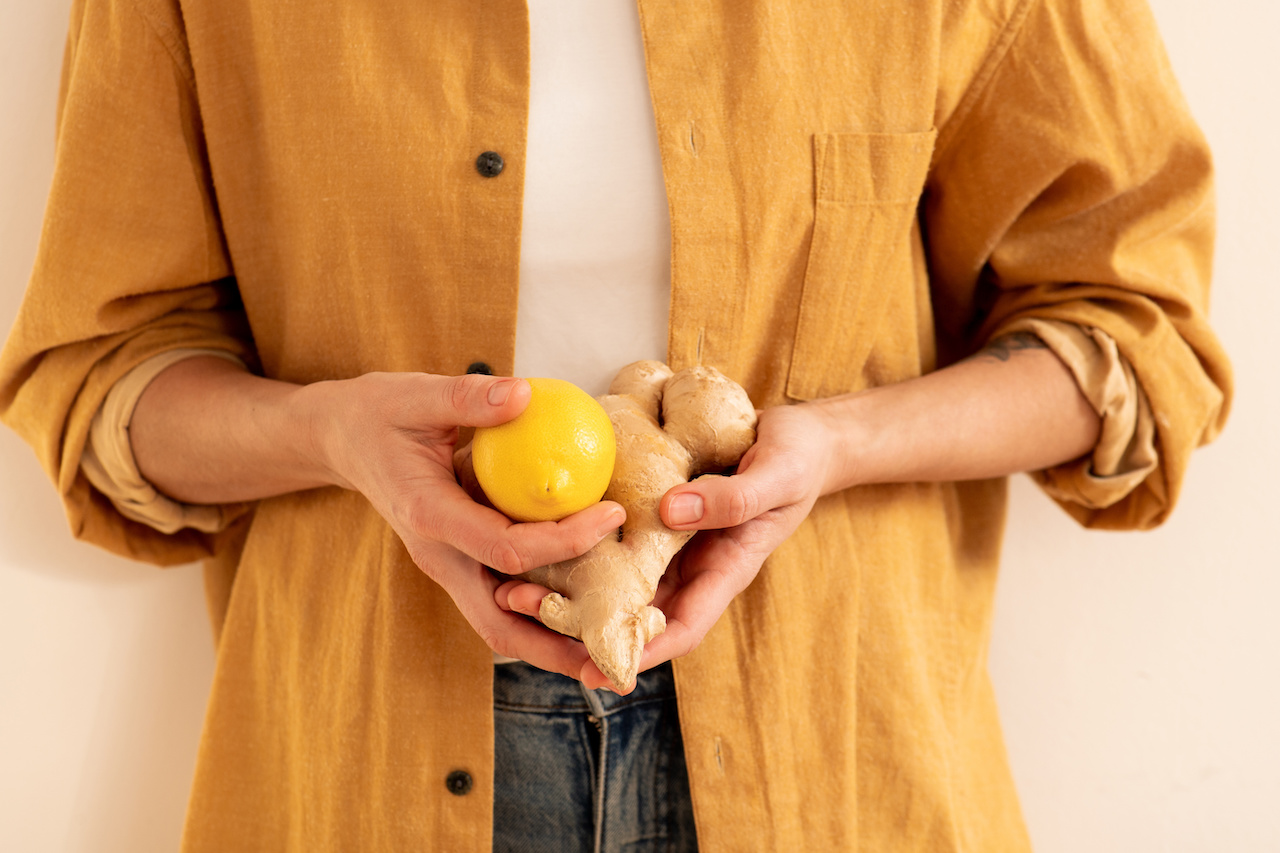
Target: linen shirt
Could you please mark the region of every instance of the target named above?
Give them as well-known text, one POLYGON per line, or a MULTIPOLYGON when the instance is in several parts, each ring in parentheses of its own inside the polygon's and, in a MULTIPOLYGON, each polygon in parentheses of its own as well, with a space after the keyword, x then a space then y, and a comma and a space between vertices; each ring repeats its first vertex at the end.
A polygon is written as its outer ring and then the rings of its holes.
MULTIPOLYGON (((81 472, 81 456, 94 414, 118 378, 157 353, 195 346, 225 350, 270 376, 299 383, 389 369, 457 374, 479 359, 509 374, 514 345, 528 64, 527 14, 522 3, 397 2, 311 10, 295 3, 87 0, 74 4, 60 109, 57 165, 36 271, 0 364, 0 412, 31 443, 63 494, 74 533, 120 553, 167 565, 204 557, 219 654, 183 843, 186 850, 486 850, 490 843, 492 752, 491 653, 359 494, 326 488, 223 509, 241 518, 222 532, 160 532, 124 518, 81 472), (482 152, 498 152, 505 168, 488 178, 475 167, 482 152)), ((1205 320, 1212 237, 1211 160, 1176 88, 1148 10, 1138 0, 1002 0, 884 4, 726 2, 700 7, 639 0, 672 232, 669 363, 712 363, 743 384, 758 407, 839 394, 922 375, 1035 318, 1100 330, 1130 366, 1153 412, 1159 460, 1139 484, 1104 501, 1061 500, 1087 526, 1140 529, 1161 522, 1173 507, 1191 451, 1221 429, 1231 385, 1227 361, 1205 320)), ((707 850, 1024 850, 1027 846, 985 666, 1005 498, 1004 480, 863 487, 825 497, 675 672, 700 844, 707 850)), ((1065 465, 1044 476, 1074 479, 1088 473, 1065 465)), ((608 170, 607 151, 581 168, 608 170)))

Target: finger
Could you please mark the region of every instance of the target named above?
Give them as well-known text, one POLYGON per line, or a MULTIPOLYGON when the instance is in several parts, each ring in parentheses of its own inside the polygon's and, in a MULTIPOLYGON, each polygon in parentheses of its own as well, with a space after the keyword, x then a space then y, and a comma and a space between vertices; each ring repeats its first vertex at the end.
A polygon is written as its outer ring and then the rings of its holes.
POLYGON ((499 608, 529 617, 539 618, 541 602, 546 595, 551 594, 552 590, 538 584, 517 580, 509 580, 498 586, 494 593, 495 601, 499 608))
POLYGON ((705 477, 673 488, 664 495, 660 505, 660 513, 665 524, 675 530, 692 530, 736 527, 779 507, 786 506, 799 500, 803 492, 800 472, 787 462, 787 457, 780 454, 759 454, 748 468, 728 477, 705 477))
POLYGON ((428 494, 425 490, 415 497, 407 510, 406 525, 417 538, 443 541, 484 564, 505 574, 514 575, 575 557, 587 551, 606 536, 613 535, 625 519, 625 513, 619 504, 609 501, 601 502, 557 522, 515 523, 493 509, 477 504, 453 480, 443 479, 439 490, 428 494))
POLYGON ((575 639, 555 632, 538 623, 509 612, 499 611, 494 630, 486 640, 494 652, 505 657, 516 658, 544 670, 581 680, 584 673, 590 674, 594 666, 585 647, 575 639))
POLYGON ((461 426, 484 427, 505 423, 520 414, 528 404, 532 392, 528 382, 518 378, 470 374, 455 377, 431 376, 429 382, 424 383, 422 396, 416 401, 429 425, 442 428, 461 426))
POLYGON ((755 578, 768 555, 786 535, 780 526, 764 522, 753 522, 736 529, 699 534, 681 552, 661 580, 653 604, 661 609, 667 617, 667 629, 648 644, 642 657, 641 671, 686 654, 696 648, 732 602, 755 578))
POLYGON ((674 594, 663 609, 667 619, 665 630, 646 645, 641 658, 640 671, 644 671, 667 661, 686 655, 695 649, 717 621, 737 593, 737 585, 724 575, 703 574, 674 594))
POLYGON ((498 654, 523 660, 542 669, 575 678, 594 668, 583 645, 573 639, 552 631, 515 613, 499 609, 494 602, 494 587, 502 583, 476 562, 457 551, 433 542, 414 555, 421 568, 445 588, 463 615, 491 649, 498 654))
POLYGON ((604 690, 622 695, 626 695, 634 690, 635 686, 634 681, 624 689, 617 688, 603 673, 589 656, 576 678, 588 689, 599 690, 604 690))
POLYGON ((505 574, 518 575, 536 568, 568 560, 585 553, 606 537, 613 537, 627 516, 620 505, 612 502, 602 502, 557 522, 514 523, 495 511, 500 526, 489 539, 482 541, 479 556, 488 565, 505 574))
MULTIPOLYGON (((541 600, 553 591, 540 585, 512 579, 501 584, 494 592, 495 601, 501 609, 537 619, 540 611, 541 600)), ((617 692, 610 681, 590 658, 589 653, 577 673, 573 675, 589 689, 607 689, 613 692, 617 692)))

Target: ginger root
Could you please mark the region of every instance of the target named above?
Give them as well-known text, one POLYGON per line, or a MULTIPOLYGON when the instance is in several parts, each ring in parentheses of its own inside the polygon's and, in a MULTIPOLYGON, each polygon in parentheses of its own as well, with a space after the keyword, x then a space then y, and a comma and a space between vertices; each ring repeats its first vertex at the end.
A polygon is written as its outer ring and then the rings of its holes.
MULTIPOLYGON (((581 640, 604 675, 621 691, 633 685, 645 644, 666 629, 665 616, 651 603, 669 562, 693 535, 693 531, 673 531, 664 525, 659 515, 659 501, 669 489, 707 472, 722 472, 735 465, 755 441, 756 412, 744 389, 712 367, 696 366, 676 372, 658 361, 640 361, 624 367, 611 383, 608 394, 598 399, 609 415, 618 442, 614 473, 603 499, 619 502, 628 513, 619 537, 607 537, 582 556, 528 572, 523 578, 555 590, 543 598, 538 616, 547 627, 581 640)), ((461 454, 460 477, 466 483, 465 454, 461 454)))

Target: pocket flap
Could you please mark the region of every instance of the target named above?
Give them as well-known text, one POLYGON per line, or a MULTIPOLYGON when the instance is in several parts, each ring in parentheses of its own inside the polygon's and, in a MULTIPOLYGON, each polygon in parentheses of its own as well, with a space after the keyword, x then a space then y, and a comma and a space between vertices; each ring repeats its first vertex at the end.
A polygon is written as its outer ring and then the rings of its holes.
POLYGON ((928 172, 936 131, 905 134, 822 134, 815 136, 815 220, 787 386, 787 396, 800 400, 831 396, 859 389, 862 368, 871 350, 886 305, 894 288, 912 287, 911 239, 915 213, 928 172))

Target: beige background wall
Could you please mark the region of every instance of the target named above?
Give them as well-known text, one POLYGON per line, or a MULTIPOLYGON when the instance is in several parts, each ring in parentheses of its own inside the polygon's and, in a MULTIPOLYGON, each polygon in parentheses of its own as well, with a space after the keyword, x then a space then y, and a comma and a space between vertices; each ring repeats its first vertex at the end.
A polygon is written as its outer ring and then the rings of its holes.
MULTIPOLYGON (((1148 535, 1081 532, 1023 478, 1016 482, 992 664, 1003 707, 1011 755, 1034 840, 1041 853, 1133 851, 1280 852, 1280 505, 1273 486, 1280 477, 1280 382, 1274 372, 1280 293, 1273 257, 1280 247, 1278 136, 1280 132, 1280 7, 1265 0, 1153 0, 1183 86, 1216 151, 1220 180, 1221 231, 1213 318, 1238 366, 1239 398, 1228 432, 1193 463, 1181 507, 1167 527, 1148 535)), ((126 563, 69 540, 56 498, 24 444, 0 430, 0 850, 165 852, 176 848, 213 660, 196 569, 163 571, 126 563)), ((32 263, 51 169, 54 101, 68 2, 0 1, 0 330, 9 328, 32 263)))

